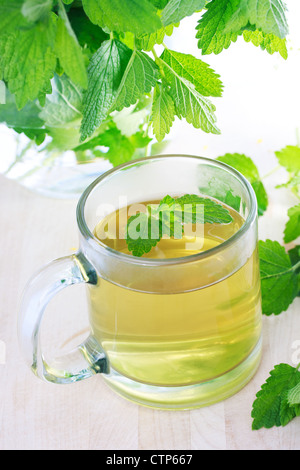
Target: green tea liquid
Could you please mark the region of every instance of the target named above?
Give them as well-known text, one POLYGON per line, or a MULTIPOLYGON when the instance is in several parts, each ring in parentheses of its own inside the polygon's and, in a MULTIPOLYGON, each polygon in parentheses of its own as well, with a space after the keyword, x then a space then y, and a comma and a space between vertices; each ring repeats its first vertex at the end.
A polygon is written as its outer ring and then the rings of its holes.
MULTIPOLYGON (((93 333, 107 353, 112 368, 131 379, 148 384, 164 386, 180 386, 209 381, 226 373, 241 364, 249 355, 255 347, 261 335, 260 285, 257 254, 255 251, 244 265, 236 272, 206 287, 187 291, 183 285, 170 282, 170 290, 162 293, 160 288, 150 291, 148 286, 153 285, 153 272, 149 273, 149 279, 131 279, 126 288, 101 278, 97 286, 90 287, 90 314, 93 333)), ((230 224, 204 224, 202 240, 193 240, 191 235, 185 235, 181 240, 163 239, 144 257, 162 259, 189 256, 216 247, 233 236, 244 223, 243 219, 234 209, 228 208, 233 219, 230 224)), ((126 240, 120 235, 125 231, 124 214, 128 207, 106 217, 95 228, 95 234, 103 243, 117 251, 128 254, 126 240), (108 231, 104 240, 103 233, 110 225, 111 216, 117 220, 117 237, 111 235, 108 231)), ((208 273, 197 270, 199 285, 204 285, 208 273)), ((221 255, 217 253, 211 255, 213 262, 226 262, 225 258, 215 259, 221 255)), ((195 276, 195 271, 191 269, 189 276, 195 276)))

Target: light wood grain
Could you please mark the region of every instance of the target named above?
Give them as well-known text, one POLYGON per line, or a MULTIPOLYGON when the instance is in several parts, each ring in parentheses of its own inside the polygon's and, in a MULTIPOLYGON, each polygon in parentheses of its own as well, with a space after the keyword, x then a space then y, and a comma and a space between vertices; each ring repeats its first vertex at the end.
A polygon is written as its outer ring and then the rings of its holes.
MULTIPOLYGON (((77 246, 78 240, 75 216, 76 201, 60 201, 42 197, 28 191, 15 183, 0 177, 0 234, 1 260, 0 283, 0 340, 6 347, 5 363, 0 363, 0 450, 17 449, 71 449, 91 450, 96 449, 123 450, 148 449, 187 449, 216 449, 286 449, 291 450, 300 448, 300 418, 295 419, 285 427, 251 431, 251 409, 255 395, 275 364, 282 362, 292 363, 294 341, 300 340, 299 298, 283 315, 264 318, 263 358, 257 374, 246 387, 233 397, 209 407, 191 411, 174 412, 153 410, 128 402, 109 389, 99 376, 74 384, 65 386, 44 383, 35 377, 23 362, 18 346, 16 328, 19 303, 24 286, 36 269, 53 259, 71 253, 77 246)), ((47 330, 63 344, 67 339, 65 335, 67 330, 69 339, 85 327, 86 318, 85 293, 75 288, 74 292, 62 296, 49 308, 52 313, 47 321, 47 330), (65 319, 60 313, 67 310, 65 319)), ((272 222, 260 222, 260 236, 281 239, 284 212, 290 201, 283 199, 281 193, 280 208, 277 194, 271 199, 269 211, 272 216, 272 222)))

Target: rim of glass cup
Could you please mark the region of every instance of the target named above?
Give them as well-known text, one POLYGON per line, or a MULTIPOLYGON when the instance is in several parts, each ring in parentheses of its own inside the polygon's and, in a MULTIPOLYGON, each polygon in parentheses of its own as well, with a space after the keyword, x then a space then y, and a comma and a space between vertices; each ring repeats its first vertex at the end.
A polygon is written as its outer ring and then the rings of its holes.
POLYGON ((130 161, 108 170, 87 187, 80 198, 77 207, 77 221, 80 232, 86 241, 92 245, 93 249, 99 250, 103 250, 111 256, 132 264, 147 265, 155 266, 156 265, 167 265, 187 263, 192 262, 209 257, 224 250, 242 237, 244 233, 248 230, 256 219, 257 211, 257 200, 253 188, 246 178, 238 171, 232 167, 222 162, 206 157, 183 154, 166 154, 157 156, 145 157, 130 161), (89 196, 96 186, 112 174, 122 170, 127 167, 136 165, 142 163, 148 163, 152 160, 171 158, 178 158, 188 158, 197 159, 210 163, 234 174, 244 185, 248 193, 250 201, 250 207, 248 215, 245 221, 238 231, 232 236, 220 244, 203 252, 176 258, 156 258, 158 259, 138 257, 120 252, 109 247, 94 236, 90 230, 85 220, 84 213, 85 204, 89 196))

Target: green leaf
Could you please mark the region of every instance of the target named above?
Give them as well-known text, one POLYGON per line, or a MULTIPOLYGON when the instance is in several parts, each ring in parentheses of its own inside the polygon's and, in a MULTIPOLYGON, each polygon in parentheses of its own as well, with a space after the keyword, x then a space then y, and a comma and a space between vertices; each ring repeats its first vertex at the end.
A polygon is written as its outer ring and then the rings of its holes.
POLYGON ((285 243, 288 243, 292 241, 297 239, 300 235, 300 202, 299 204, 292 207, 288 209, 288 215, 289 219, 285 226, 284 235, 284 239, 285 243))
POLYGON ((290 190, 293 193, 300 199, 300 173, 298 174, 292 175, 287 182, 276 186, 276 188, 286 188, 290 190))
POLYGON ((53 0, 26 0, 23 4, 22 9, 22 13, 29 21, 33 22, 37 21, 41 19, 42 20, 48 17, 52 9, 53 4, 53 0))
POLYGON ((165 137, 165 135, 169 133, 175 118, 175 106, 173 100, 170 95, 168 89, 162 84, 157 84, 154 93, 153 97, 153 101, 150 120, 153 126, 153 132, 158 142, 161 142, 165 137))
POLYGON ((298 281, 298 291, 297 296, 300 297, 300 245, 297 245, 295 246, 289 250, 288 249, 288 254, 291 261, 293 268, 295 265, 295 273, 297 277, 298 281))
POLYGON ((22 13, 22 9, 24 0, 9 0, 11 1, 4 0, 0 0, 0 35, 6 35, 12 32, 14 32, 18 29, 23 27, 27 27, 31 24, 26 17, 22 13))
POLYGON ((35 102, 29 102, 23 109, 19 111, 16 105, 14 96, 7 92, 6 97, 6 104, 0 104, 0 123, 6 123, 7 127, 11 128, 28 129, 41 128, 45 122, 38 116, 39 108, 35 102))
POLYGON ((88 68, 89 85, 83 101, 84 105, 83 118, 81 128, 81 139, 82 141, 89 137, 101 123, 105 120, 117 94, 123 75, 129 61, 132 51, 119 41, 115 40, 110 40, 103 43, 97 52, 93 55, 88 68))
MULTIPOLYGON (((149 56, 142 52, 135 49, 131 54, 131 55, 121 81, 113 104, 111 110, 112 111, 116 110, 121 111, 124 107, 128 107, 136 103, 142 95, 149 93, 156 84, 158 77, 158 68, 154 61, 149 56)), ((132 52, 128 48, 128 53, 132 52)))
POLYGON ((278 160, 279 164, 285 168, 290 173, 295 173, 300 172, 300 147, 296 146, 287 146, 280 151, 276 151, 275 154, 278 160))
POLYGON ((46 127, 60 127, 64 128, 73 126, 73 121, 81 120, 82 116, 81 110, 82 106, 82 98, 83 92, 81 88, 75 85, 65 74, 61 76, 55 75, 53 81, 53 90, 51 94, 47 95, 45 105, 40 112, 39 116, 45 123, 46 127))
POLYGON ((276 186, 278 188, 285 187, 291 190, 296 196, 296 197, 300 198, 300 146, 287 146, 280 151, 274 152, 278 160, 279 164, 287 170, 289 178, 287 182, 276 186))
POLYGON ((0 72, 1 78, 5 80, 11 93, 15 94, 16 98, 16 102, 19 109, 23 108, 27 102, 47 93, 51 91, 51 86, 50 81, 53 76, 56 65, 56 57, 53 51, 55 41, 57 25, 55 16, 51 15, 50 20, 45 22, 36 23, 34 27, 20 30, 10 35, 2 37, 0 41, 0 72))
POLYGON ((146 106, 139 108, 139 104, 132 106, 128 108, 124 108, 122 111, 116 112, 111 114, 111 118, 123 135, 130 136, 138 132, 146 121, 148 117, 149 111, 148 107, 146 106))
POLYGON ((76 36, 79 43, 86 53, 87 49, 90 55, 96 52, 104 41, 109 39, 109 35, 104 32, 100 27, 93 24, 86 15, 82 9, 76 8, 72 8, 68 13, 68 17, 72 28, 76 36))
POLYGON ((169 0, 149 0, 150 3, 154 5, 157 9, 161 10, 164 9, 167 4, 169 0))
POLYGON ((243 33, 243 37, 246 42, 252 42, 256 47, 260 46, 262 50, 266 50, 270 54, 277 52, 279 52, 281 56, 287 60, 288 54, 286 43, 286 39, 282 39, 272 34, 265 34, 261 31, 257 30, 256 31, 244 30, 243 33))
POLYGON ((204 7, 206 3, 206 0, 170 0, 163 10, 161 18, 162 22, 165 26, 176 23, 180 22, 184 18, 190 16, 195 12, 201 11, 204 7))
POLYGON ((283 43, 275 40, 274 36, 282 39, 286 37, 288 31, 284 4, 279 0, 212 0, 207 5, 207 10, 199 21, 197 28, 198 47, 201 49, 203 54, 208 54, 213 53, 218 54, 224 49, 228 48, 232 42, 236 42, 239 35, 243 34, 243 29, 249 29, 255 31, 255 35, 245 35, 246 40, 254 42, 258 39, 254 37, 258 34, 255 30, 259 30, 263 34, 263 38, 259 44, 271 53, 278 49, 284 57, 286 54, 283 43))
POLYGON ((183 211, 184 215, 184 219, 186 223, 208 223, 212 224, 215 223, 222 224, 220 223, 226 224, 232 222, 233 219, 227 209, 223 206, 209 198, 201 197, 197 195, 190 195, 188 194, 175 199, 175 203, 180 205, 183 211), (197 206, 199 205, 203 206, 203 214, 200 213, 201 220, 197 219, 197 206))
POLYGON ((300 412, 294 405, 288 405, 286 397, 288 392, 291 392, 294 388, 300 384, 300 373, 298 369, 286 364, 282 363, 275 366, 267 380, 262 386, 260 391, 256 395, 256 399, 253 404, 251 415, 253 419, 252 426, 252 430, 257 430, 263 427, 268 428, 275 426, 284 426, 300 412))
POLYGON ((208 54, 212 53, 219 54, 223 49, 227 49, 231 44, 231 43, 236 41, 240 33, 238 32, 225 32, 226 25, 230 20, 239 4, 239 0, 212 0, 207 5, 207 10, 198 22, 196 38, 198 39, 198 47, 202 50, 202 54, 208 54))
POLYGON ((187 195, 177 198, 173 198, 167 195, 160 202, 157 206, 148 204, 146 212, 142 212, 133 216, 128 220, 126 234, 126 240, 128 249, 135 256, 141 256, 150 251, 152 247, 156 246, 160 239, 165 235, 176 238, 181 238, 183 234, 183 224, 190 223, 228 223, 232 222, 232 218, 226 208, 212 200, 195 195, 187 195))
POLYGON ((69 23, 64 20, 64 18, 58 17, 57 32, 55 47, 55 50, 61 65, 65 72, 70 78, 74 82, 78 84, 83 88, 87 88, 88 81, 84 57, 81 48, 73 31, 69 23))
POLYGON ((128 221, 126 235, 126 240, 128 249, 132 254, 134 256, 140 257, 144 254, 149 252, 152 248, 156 246, 159 240, 160 239, 152 239, 148 236, 151 232, 151 220, 146 213, 140 213, 130 217, 128 221))
POLYGON ((121 39, 126 45, 132 49, 135 49, 147 51, 152 51, 153 47, 157 44, 162 44, 166 35, 171 36, 173 32, 175 25, 170 25, 165 27, 161 28, 153 33, 144 34, 139 36, 137 36, 130 32, 126 32, 121 39))
POLYGON ((99 145, 106 147, 108 147, 108 151, 102 154, 102 157, 108 160, 115 166, 119 165, 128 161, 132 158, 134 154, 135 148, 133 144, 129 138, 121 134, 121 132, 116 128, 112 128, 105 132, 99 136, 99 145))
POLYGON ((267 193, 264 186, 262 182, 257 168, 251 158, 245 155, 236 153, 234 154, 229 154, 229 153, 216 159, 227 164, 231 166, 241 173, 251 184, 253 188, 256 195, 258 207, 258 215, 261 216, 266 211, 268 204, 268 198, 267 193))
MULTIPOLYGON (((223 87, 220 77, 208 64, 197 58, 189 54, 181 53, 167 49, 165 49, 161 57, 164 62, 169 65, 173 72, 187 80, 194 85, 196 91, 202 95, 207 97, 208 96, 219 97, 222 95, 223 87)), ((170 73, 167 74, 169 77, 170 73)))
POLYGON ((287 398, 288 402, 290 406, 296 405, 300 405, 300 380, 299 383, 294 387, 288 391, 287 398))
POLYGON ((107 27, 110 31, 123 32, 129 31, 135 34, 140 35, 146 33, 150 33, 154 32, 162 27, 161 21, 154 6, 146 0, 83 0, 83 6, 87 15, 93 23, 101 27, 107 27))
POLYGON ((287 21, 285 16, 286 6, 281 0, 240 0, 238 3, 238 7, 236 7, 236 1, 231 2, 235 5, 235 12, 231 19, 226 26, 226 31, 236 32, 248 26, 248 24, 255 26, 256 29, 260 30, 265 34, 273 34, 281 39, 286 37, 288 30, 287 21))
MULTIPOLYGON (((180 63, 176 59, 178 53, 175 54, 174 51, 169 51, 165 50, 159 61, 163 70, 170 87, 169 93, 175 104, 176 114, 179 118, 183 117, 196 128, 200 128, 205 132, 210 133, 219 134, 220 132, 216 125, 216 118, 214 113, 216 108, 211 102, 198 91, 201 85, 198 81, 198 69, 193 69, 188 66, 186 68, 180 63)), ((214 77, 213 83, 215 83, 216 77, 214 77)), ((180 54, 181 59, 184 54, 180 54)))
POLYGON ((116 166, 131 160, 134 154, 136 148, 135 144, 138 142, 133 138, 129 138, 125 136, 115 127, 112 127, 105 130, 95 137, 77 147, 73 150, 78 151, 92 150, 95 156, 104 158, 109 161, 115 166, 116 166))
POLYGON ((278 241, 265 240, 267 241, 259 241, 260 276, 261 281, 262 303, 262 308, 263 314, 268 315, 274 314, 277 315, 286 310, 296 297, 298 292, 298 281, 296 272, 297 264, 292 266, 292 264, 289 256, 285 251, 284 247, 280 245, 278 241))

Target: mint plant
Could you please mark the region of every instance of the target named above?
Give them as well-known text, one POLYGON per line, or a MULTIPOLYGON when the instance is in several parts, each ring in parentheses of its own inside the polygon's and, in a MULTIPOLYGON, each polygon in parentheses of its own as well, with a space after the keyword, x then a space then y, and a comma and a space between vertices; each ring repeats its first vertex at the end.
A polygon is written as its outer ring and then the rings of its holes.
POLYGON ((0 76, 6 87, 6 103, 0 106, 0 122, 27 136, 34 145, 47 147, 51 151, 75 150, 78 162, 105 156, 114 166, 147 153, 149 143, 164 141, 176 118, 185 120, 196 128, 208 133, 218 134, 222 131, 217 127, 216 109, 212 99, 221 97, 223 86, 220 76, 200 57, 209 54, 220 54, 240 37, 272 54, 276 52, 287 59, 286 37, 288 32, 284 3, 280 0, 81 0, 0 0, 0 76), (195 17, 195 37, 199 50, 197 57, 170 49, 164 43, 165 37, 171 36, 182 20, 189 16, 195 17), (158 55, 157 46, 163 51, 158 55))

